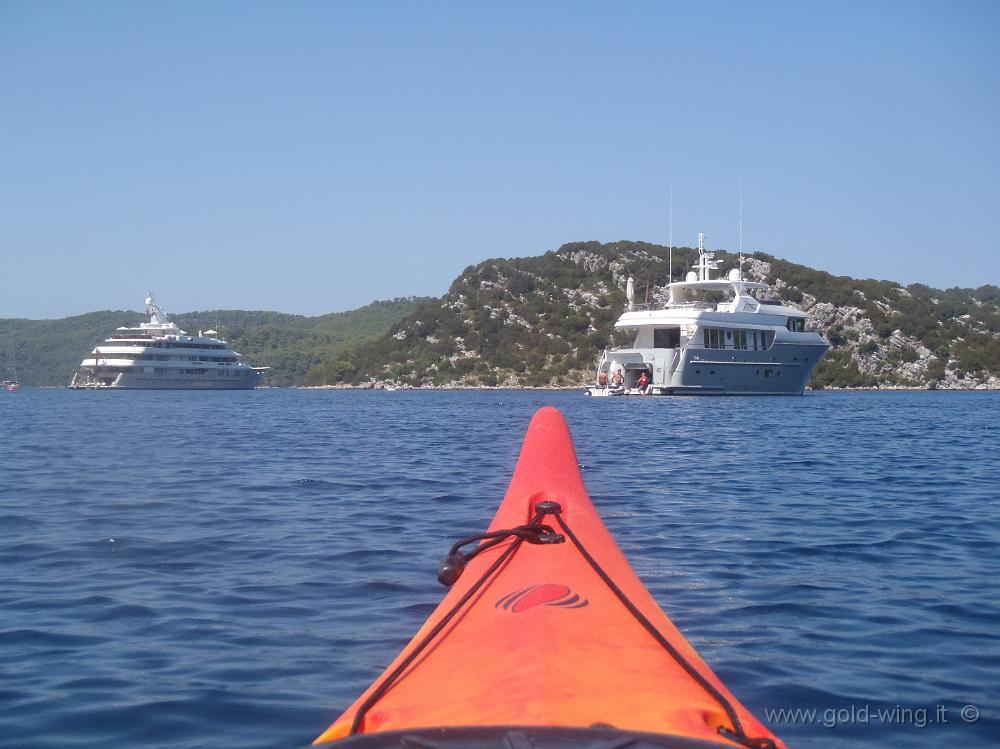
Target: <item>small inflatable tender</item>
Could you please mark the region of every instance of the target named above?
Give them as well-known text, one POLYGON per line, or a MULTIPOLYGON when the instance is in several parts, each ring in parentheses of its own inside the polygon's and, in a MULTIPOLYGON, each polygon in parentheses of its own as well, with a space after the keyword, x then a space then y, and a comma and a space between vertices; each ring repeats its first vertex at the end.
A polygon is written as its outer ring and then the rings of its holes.
POLYGON ((547 406, 536 413, 530 424, 510 487, 487 533, 459 540, 445 560, 438 578, 452 589, 386 672, 313 743, 335 742, 336 749, 404 747, 432 749, 631 748, 785 747, 783 743, 739 703, 664 614, 629 565, 592 504, 582 480, 568 426, 558 410, 547 406))

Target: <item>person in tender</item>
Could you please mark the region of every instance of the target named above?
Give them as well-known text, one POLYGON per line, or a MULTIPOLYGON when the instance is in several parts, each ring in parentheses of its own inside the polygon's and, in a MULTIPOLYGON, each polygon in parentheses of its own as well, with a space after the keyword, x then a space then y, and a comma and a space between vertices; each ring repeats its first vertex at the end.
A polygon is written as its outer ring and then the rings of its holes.
POLYGON ((636 387, 644 394, 649 383, 648 373, 644 370, 640 375, 636 383, 636 387))

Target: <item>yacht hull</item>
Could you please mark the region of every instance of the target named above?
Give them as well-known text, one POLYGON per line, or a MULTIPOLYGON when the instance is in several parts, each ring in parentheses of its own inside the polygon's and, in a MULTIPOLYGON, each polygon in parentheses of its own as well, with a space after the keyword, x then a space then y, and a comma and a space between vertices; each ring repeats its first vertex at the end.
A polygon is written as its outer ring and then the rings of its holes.
POLYGON ((213 371, 202 375, 167 375, 119 374, 112 380, 76 376, 70 387, 74 389, 125 389, 148 390, 248 390, 256 388, 265 373, 251 370, 244 376, 219 378, 213 371))
POLYGON ((782 343, 765 352, 730 350, 688 350, 682 360, 681 366, 661 379, 654 374, 654 389, 666 390, 665 394, 758 394, 797 395, 802 394, 816 364, 829 347, 825 345, 782 343))
POLYGON ((829 346, 825 342, 817 344, 778 343, 765 351, 692 348, 682 349, 677 353, 672 349, 621 349, 607 352, 608 359, 622 364, 632 372, 646 370, 650 375, 650 384, 643 392, 632 386, 634 377, 629 378, 625 395, 799 395, 803 393, 813 370, 829 346))

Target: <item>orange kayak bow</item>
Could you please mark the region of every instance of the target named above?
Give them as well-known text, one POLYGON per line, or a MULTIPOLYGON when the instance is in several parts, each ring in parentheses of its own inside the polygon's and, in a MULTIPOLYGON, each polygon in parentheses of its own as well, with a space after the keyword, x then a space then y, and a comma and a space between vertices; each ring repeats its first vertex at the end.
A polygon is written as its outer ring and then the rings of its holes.
POLYGON ((664 614, 629 565, 592 504, 582 480, 569 430, 559 410, 546 406, 531 421, 511 484, 487 533, 460 540, 446 559, 439 578, 452 588, 387 671, 313 743, 337 742, 336 748, 428 747, 445 749, 559 747, 725 747, 784 748, 784 744, 739 703, 664 614))

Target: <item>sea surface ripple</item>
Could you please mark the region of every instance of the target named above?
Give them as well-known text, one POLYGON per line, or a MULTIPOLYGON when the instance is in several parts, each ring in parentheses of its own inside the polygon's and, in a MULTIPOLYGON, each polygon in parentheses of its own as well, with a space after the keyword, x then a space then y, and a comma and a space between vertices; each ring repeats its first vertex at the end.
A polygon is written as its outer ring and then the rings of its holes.
POLYGON ((799 398, 588 399, 575 392, 373 392, 258 390, 244 393, 23 391, 0 397, 0 747, 28 749, 108 747, 296 747, 306 745, 380 673, 443 596, 434 570, 453 540, 486 527, 507 486, 529 418, 540 405, 557 405, 568 418, 591 495, 622 548, 657 600, 736 695, 793 747, 996 747, 1000 729, 1000 393, 819 393, 799 398))

